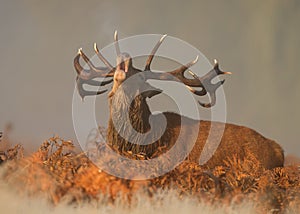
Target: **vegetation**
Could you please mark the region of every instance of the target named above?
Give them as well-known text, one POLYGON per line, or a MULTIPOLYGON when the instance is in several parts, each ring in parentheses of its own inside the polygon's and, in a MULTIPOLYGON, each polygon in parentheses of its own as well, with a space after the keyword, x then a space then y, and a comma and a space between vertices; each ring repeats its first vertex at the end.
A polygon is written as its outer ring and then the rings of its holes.
MULTIPOLYGON (((53 137, 43 143, 37 151, 30 155, 23 157, 23 151, 20 145, 15 146, 2 152, 5 157, 1 179, 16 190, 21 195, 33 198, 42 197, 55 207, 62 202, 77 206, 88 203, 104 203, 113 206, 117 200, 130 207, 136 203, 136 194, 142 195, 151 201, 157 199, 156 195, 162 191, 171 192, 178 196, 181 200, 191 197, 199 202, 215 206, 235 206, 247 201, 254 202, 254 209, 260 213, 271 213, 296 212, 300 210, 300 177, 299 168, 294 165, 277 168, 270 170, 264 169, 254 157, 246 159, 235 157, 224 161, 224 165, 209 169, 205 168, 195 163, 184 161, 172 171, 162 176, 147 180, 127 180, 112 176, 100 170, 90 161, 84 153, 76 151, 72 142, 64 140, 58 137, 53 137)), ((132 174, 131 170, 123 169, 124 173, 132 174)))

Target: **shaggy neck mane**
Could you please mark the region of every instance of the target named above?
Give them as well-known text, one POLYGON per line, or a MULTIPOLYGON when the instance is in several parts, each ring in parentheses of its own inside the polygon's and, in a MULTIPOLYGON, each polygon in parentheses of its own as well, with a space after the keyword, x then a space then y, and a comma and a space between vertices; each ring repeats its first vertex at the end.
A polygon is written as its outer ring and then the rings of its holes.
POLYGON ((108 127, 107 139, 111 147, 119 152, 130 151, 133 153, 139 153, 144 152, 145 154, 147 150, 146 146, 141 145, 137 144, 141 141, 139 133, 147 133, 150 129, 149 118, 151 114, 149 107, 144 97, 140 94, 135 97, 128 91, 129 87, 124 86, 120 86, 114 95, 110 97, 109 103, 110 107, 110 115, 108 127), (119 133, 123 133, 121 137, 119 133), (136 142, 135 144, 132 142, 136 142))

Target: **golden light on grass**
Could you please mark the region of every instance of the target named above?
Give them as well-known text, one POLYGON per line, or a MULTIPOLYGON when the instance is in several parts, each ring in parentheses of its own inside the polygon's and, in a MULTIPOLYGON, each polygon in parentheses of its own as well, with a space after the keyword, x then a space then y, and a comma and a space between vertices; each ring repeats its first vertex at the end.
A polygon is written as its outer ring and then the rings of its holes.
POLYGON ((121 205, 129 209, 140 205, 142 197, 144 202, 156 206, 164 201, 158 200, 160 194, 168 198, 170 194, 183 204, 188 199, 199 205, 209 205, 213 207, 227 207, 238 206, 251 203, 256 212, 282 212, 300 210, 300 183, 299 170, 297 166, 288 166, 271 170, 264 169, 254 157, 247 159, 235 157, 224 161, 224 165, 210 169, 204 168, 197 164, 185 161, 172 171, 162 176, 148 180, 137 181, 122 179, 108 174, 100 170, 83 153, 77 152, 72 143, 57 137, 53 137, 43 143, 37 151, 24 158, 20 144, 4 151, 8 158, 2 166, 1 181, 10 187, 12 192, 16 192, 21 196, 25 196, 32 200, 43 198, 51 206, 58 207, 61 203, 79 207, 85 204, 100 204, 113 207, 121 205))

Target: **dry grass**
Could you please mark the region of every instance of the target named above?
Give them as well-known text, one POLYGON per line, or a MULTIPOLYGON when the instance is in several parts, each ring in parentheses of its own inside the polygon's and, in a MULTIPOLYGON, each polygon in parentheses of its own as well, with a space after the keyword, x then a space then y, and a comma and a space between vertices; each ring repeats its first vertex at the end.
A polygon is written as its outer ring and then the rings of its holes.
MULTIPOLYGON (((184 204, 185 199, 190 198, 200 204, 211 205, 217 209, 228 207, 237 207, 245 203, 251 202, 251 208, 260 213, 271 213, 296 212, 300 210, 300 175, 298 166, 288 166, 271 170, 265 170, 254 157, 245 160, 235 157, 224 161, 224 166, 218 166, 213 169, 206 169, 194 163, 184 161, 172 171, 162 176, 153 179, 137 181, 122 179, 108 174, 102 171, 91 162, 84 153, 77 152, 71 142, 63 140, 57 137, 53 137, 42 144, 38 151, 27 157, 23 157, 22 147, 18 145, 2 152, 5 157, 1 178, 9 186, 20 195, 29 196, 30 199, 43 198, 51 205, 58 206, 63 203, 78 207, 88 204, 105 204, 113 207, 116 203, 121 204, 129 209, 138 205, 141 197, 147 199, 150 204, 165 203, 159 199, 160 195, 165 198, 161 192, 170 192, 184 204)), ((134 175, 132 170, 118 168, 126 173, 134 175)), ((142 154, 139 158, 143 159, 142 154)))

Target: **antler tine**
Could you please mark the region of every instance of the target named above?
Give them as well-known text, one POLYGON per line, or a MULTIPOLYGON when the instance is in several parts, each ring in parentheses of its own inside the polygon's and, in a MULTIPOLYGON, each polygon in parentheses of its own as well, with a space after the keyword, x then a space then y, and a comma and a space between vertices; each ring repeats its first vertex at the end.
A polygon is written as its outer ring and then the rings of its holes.
POLYGON ((210 99, 210 103, 203 103, 199 101, 198 101, 201 106, 207 108, 209 108, 215 105, 216 103, 216 91, 220 86, 224 84, 225 80, 223 80, 219 81, 219 82, 215 84, 211 84, 207 87, 204 89, 208 92, 210 99))
POLYGON ((148 58, 146 64, 144 71, 149 70, 150 70, 150 66, 154 56, 156 52, 162 43, 165 38, 166 38, 167 34, 166 34, 162 36, 155 46, 151 52, 151 53, 148 58))
POLYGON ((84 69, 79 62, 80 56, 81 58, 81 52, 80 54, 81 47, 78 51, 78 52, 75 58, 74 59, 74 66, 77 73, 80 78, 83 79, 87 80, 92 78, 91 71, 89 70, 84 69))
MULTIPOLYGON (((76 80, 77 84, 77 88, 78 92, 82 99, 83 101, 85 97, 88 96, 98 95, 106 92, 107 90, 107 89, 100 91, 88 91, 83 88, 83 84, 85 83, 89 84, 94 85, 90 83, 92 82, 91 81, 94 83, 99 81, 88 80, 87 81, 82 79, 78 77, 77 78, 76 80)), ((101 85, 109 84, 108 83, 108 82, 110 83, 111 81, 105 81, 100 84, 101 85)), ((98 87, 99 85, 99 84, 97 85, 98 87)))
POLYGON ((83 73, 81 72, 85 70, 84 69, 79 62, 79 59, 81 55, 80 56, 79 50, 78 52, 74 59, 74 66, 76 71, 78 75, 80 75, 83 73))
POLYGON ((79 55, 82 56, 82 57, 86 63, 87 63, 91 70, 95 71, 96 72, 101 72, 101 70, 97 69, 90 60, 85 54, 82 50, 82 49, 81 47, 78 51, 79 55))
POLYGON ((201 86, 201 82, 197 79, 188 79, 185 77, 184 76, 184 72, 198 61, 199 57, 198 55, 194 60, 190 62, 185 65, 183 65, 179 68, 173 71, 169 72, 169 73, 173 75, 181 81, 186 85, 196 87, 198 86, 199 87, 201 86))
POLYGON ((94 43, 94 48, 95 52, 100 60, 111 70, 115 69, 114 68, 106 59, 105 57, 104 59, 104 57, 100 52, 98 48, 96 43, 94 43))
POLYGON ((114 34, 115 46, 117 55, 118 57, 121 53, 118 40, 118 34, 117 29, 114 34))
POLYGON ((217 74, 217 75, 224 74, 233 74, 230 72, 225 72, 220 70, 219 68, 219 64, 217 60, 218 59, 214 59, 214 70, 216 70, 217 74))
POLYGON ((184 76, 184 71, 185 71, 190 67, 196 63, 198 59, 198 57, 197 55, 196 59, 188 63, 173 71, 169 72, 160 73, 156 72, 153 72, 149 70, 145 71, 145 75, 147 79, 168 80, 166 81, 180 81, 186 85, 189 86, 197 87, 201 87, 201 82, 197 79, 188 79, 185 77, 184 76))
POLYGON ((94 78, 101 77, 105 78, 108 77, 112 77, 114 72, 114 69, 109 69, 106 67, 100 67, 96 68, 91 62, 87 56, 84 53, 81 48, 80 48, 75 58, 74 59, 74 66, 77 73, 78 74, 76 79, 77 87, 78 92, 83 100, 85 96, 89 96, 101 94, 107 91, 108 90, 96 91, 88 91, 83 88, 83 84, 87 84, 95 86, 103 86, 108 84, 112 82, 114 80, 112 79, 104 81, 99 81, 93 80, 94 78), (79 61, 81 56, 90 68, 90 70, 84 69, 81 65, 79 61))
POLYGON ((91 80, 83 80, 83 84, 84 83, 94 86, 103 86, 111 83, 112 81, 113 83, 113 79, 102 81, 98 81, 90 79, 91 80))
POLYGON ((214 106, 216 102, 216 90, 223 84, 225 80, 222 80, 216 83, 215 84, 211 83, 212 79, 218 76, 218 75, 227 74, 231 74, 231 72, 224 72, 220 70, 217 62, 215 59, 215 65, 211 71, 210 71, 205 75, 200 78, 195 74, 191 71, 189 71, 190 73, 193 77, 193 79, 189 79, 184 76, 184 72, 190 67, 196 63, 198 59, 198 55, 197 58, 194 60, 188 63, 173 71, 169 72, 162 73, 147 71, 145 71, 145 75, 146 79, 152 79, 170 81, 180 81, 185 84, 188 89, 193 93, 198 96, 203 96, 207 94, 208 92, 210 99, 210 103, 205 103, 199 102, 200 105, 207 108, 214 106), (190 87, 201 87, 201 90, 196 90, 190 87))
POLYGON ((104 78, 108 77, 112 77, 115 69, 111 70, 106 67, 95 67, 84 53, 81 48, 80 48, 75 58, 74 59, 74 66, 77 73, 80 78, 85 80, 92 79, 98 77, 104 77, 104 78), (83 68, 79 62, 80 58, 81 56, 90 68, 90 70, 87 70, 83 68))
POLYGON ((185 65, 186 69, 190 67, 196 63, 197 63, 197 62, 199 58, 198 54, 194 60, 190 62, 185 65))
POLYGON ((200 90, 196 90, 190 87, 191 86, 186 86, 190 91, 196 95, 201 96, 203 96, 207 94, 207 91, 204 89, 200 90))
MULTIPOLYGON (((207 94, 207 93, 206 89, 202 86, 201 85, 202 89, 200 90, 196 90, 193 88, 187 85, 186 86, 190 91, 196 95, 201 96, 203 96, 207 94)), ((200 81, 199 77, 194 73, 193 72, 189 70, 189 73, 196 79, 200 81)))
POLYGON ((224 84, 225 80, 222 80, 214 84, 211 83, 212 79, 219 75, 224 74, 231 74, 231 72, 224 72, 220 70, 218 64, 217 60, 213 60, 215 64, 213 69, 205 75, 204 76, 200 78, 195 74, 191 71, 189 71, 190 73, 194 78, 195 79, 199 80, 201 83, 202 90, 200 91, 198 91, 190 87, 188 87, 191 92, 199 96, 203 96, 207 94, 208 92, 210 99, 210 103, 203 103, 199 101, 199 104, 204 107, 209 108, 215 105, 216 101, 216 91, 220 86, 224 84))
POLYGON ((219 65, 217 59, 214 59, 214 68, 219 68, 219 65))

